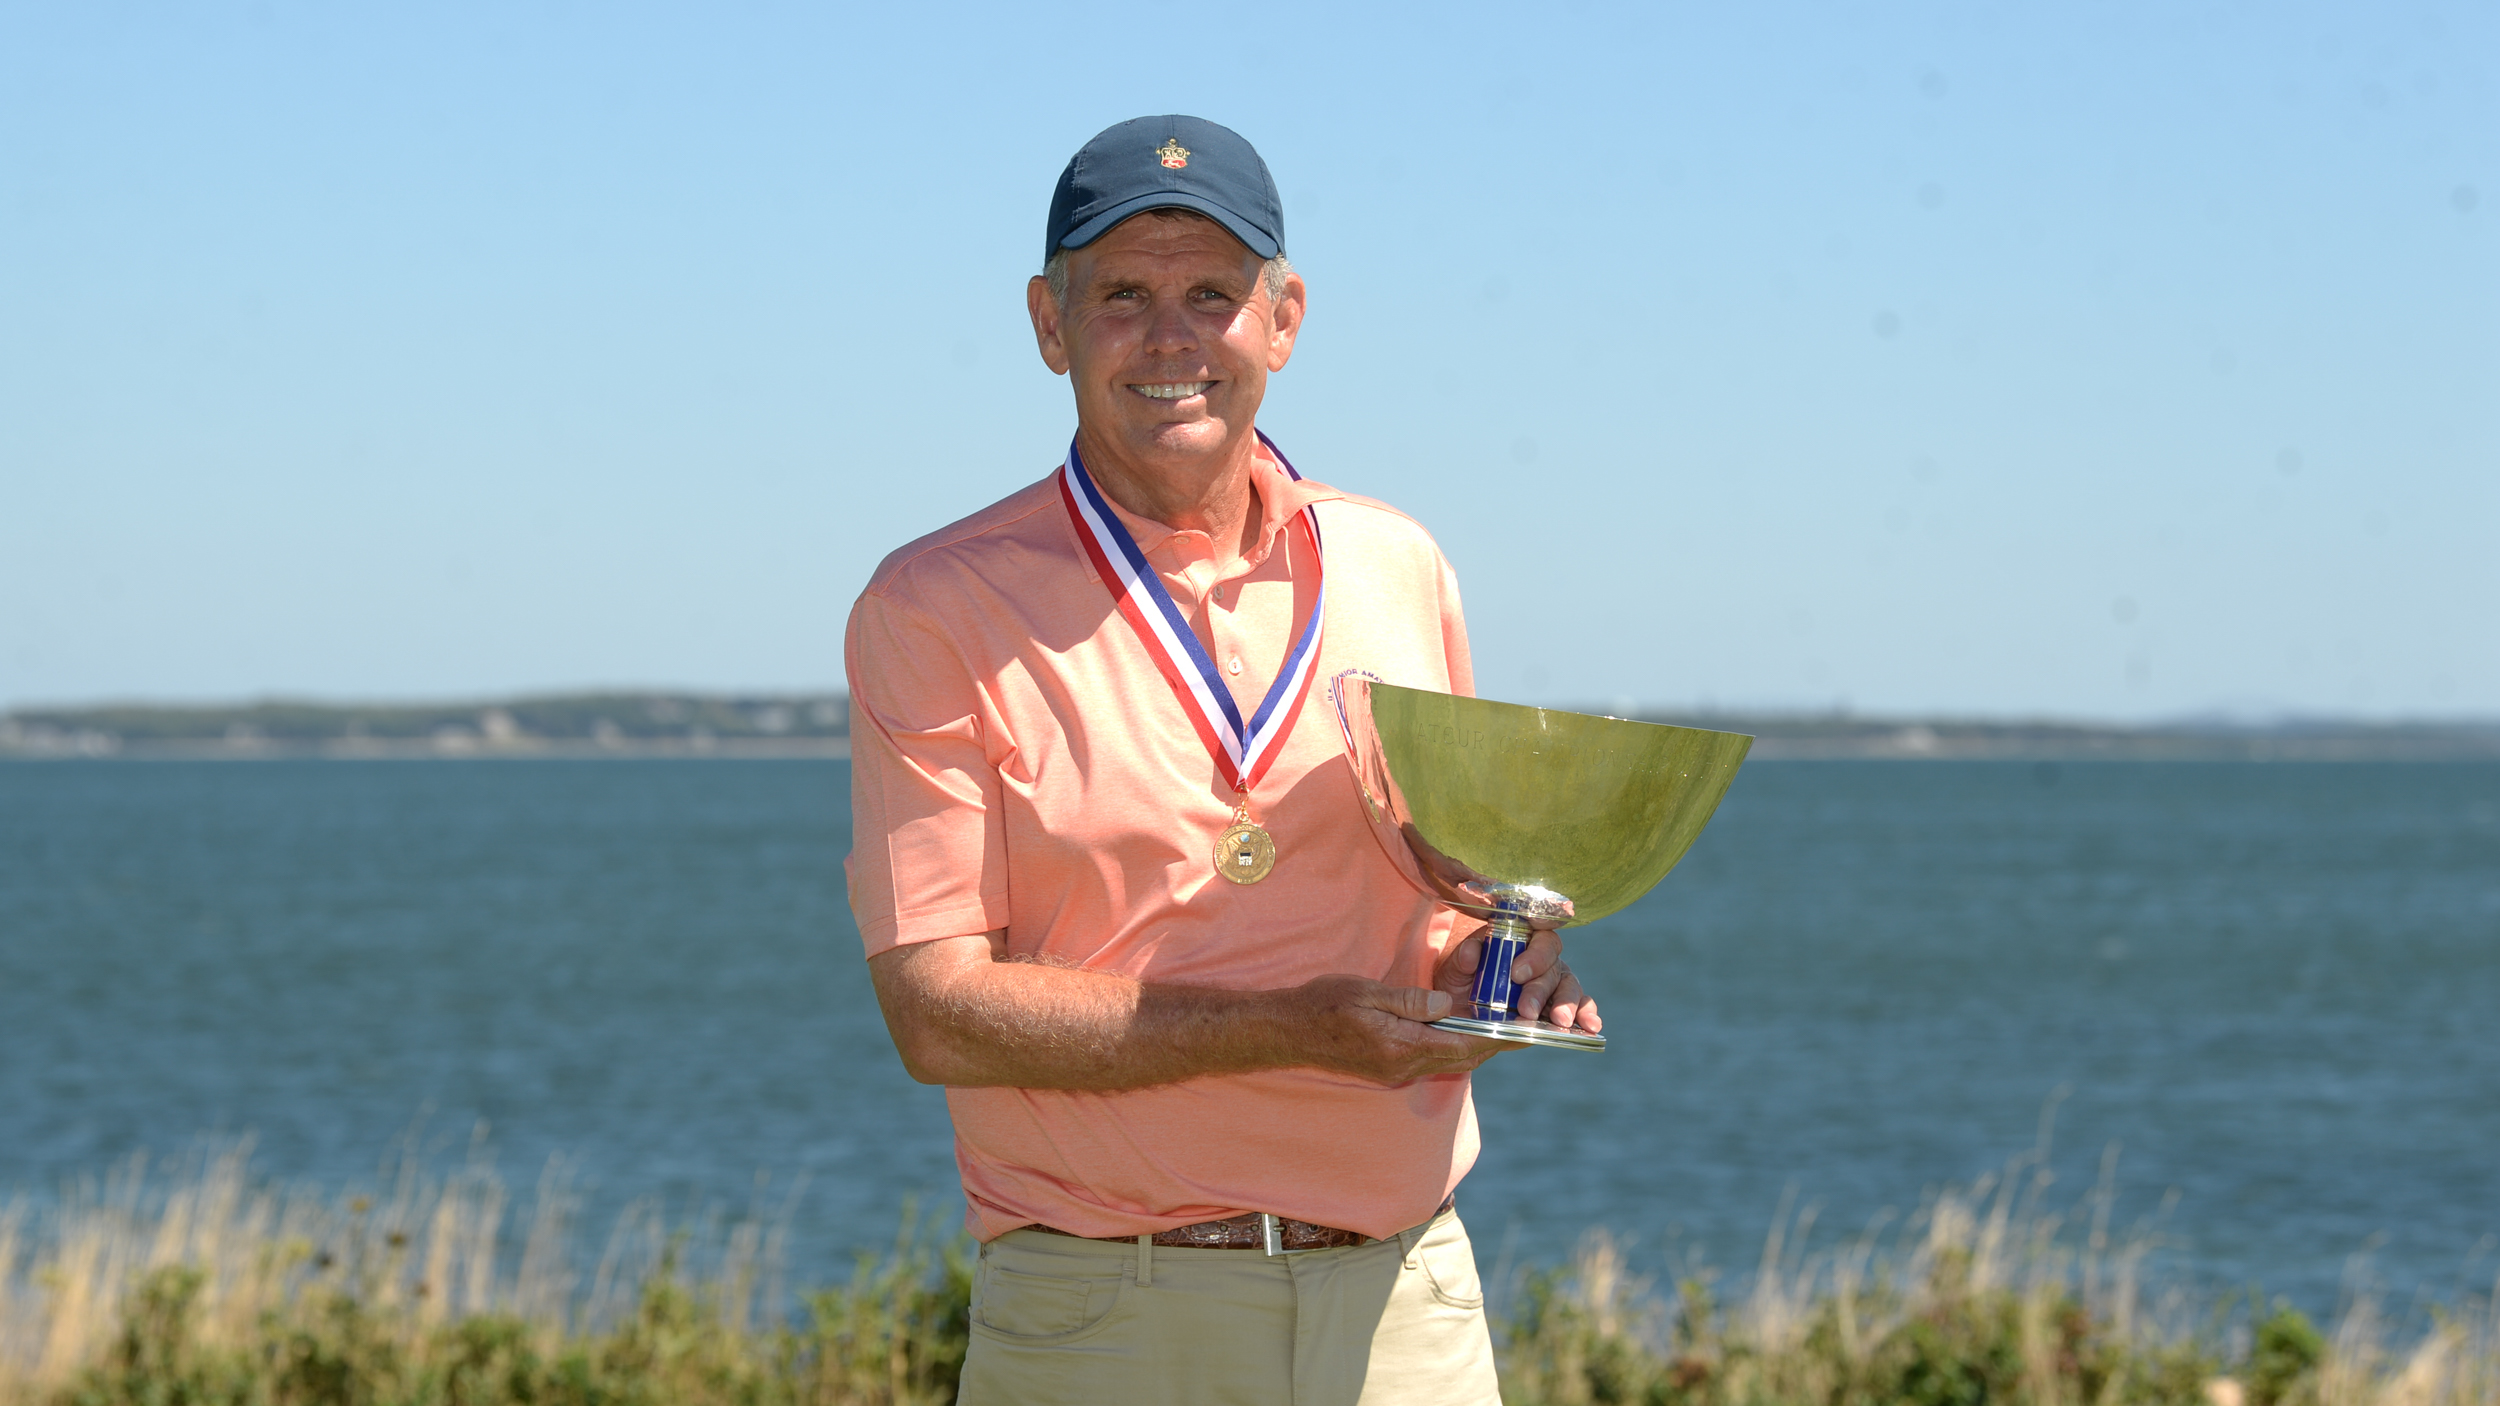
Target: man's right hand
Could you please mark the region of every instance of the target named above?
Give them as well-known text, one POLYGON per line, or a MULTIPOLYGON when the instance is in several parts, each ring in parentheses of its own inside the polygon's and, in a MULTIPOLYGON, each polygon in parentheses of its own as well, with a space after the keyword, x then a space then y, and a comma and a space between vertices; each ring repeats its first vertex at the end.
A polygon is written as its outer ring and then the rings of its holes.
POLYGON ((1312 979, 1290 993, 1299 1015, 1285 1033, 1293 1039, 1298 1031, 1309 1053, 1306 1063, 1395 1087, 1429 1076, 1470 1071, 1495 1054, 1512 1047, 1504 1042, 1455 1034, 1427 1024, 1450 1014, 1454 1003, 1448 993, 1420 988, 1400 987, 1352 975, 1327 975, 1312 979))

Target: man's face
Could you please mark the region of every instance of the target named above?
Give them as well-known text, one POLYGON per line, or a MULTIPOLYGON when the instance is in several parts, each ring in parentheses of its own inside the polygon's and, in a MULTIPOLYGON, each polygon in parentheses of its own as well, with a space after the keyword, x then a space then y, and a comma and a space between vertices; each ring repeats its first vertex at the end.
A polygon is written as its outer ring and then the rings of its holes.
POLYGON ((1071 376, 1082 428, 1106 450, 1145 467, 1185 468, 1249 433, 1269 373, 1286 365, 1302 315, 1305 296, 1299 277, 1289 278, 1281 297, 1270 297, 1263 286, 1261 259, 1213 220, 1151 212, 1129 219, 1084 248, 1069 252, 1066 305, 1052 298, 1043 279, 1033 279, 1027 296, 1041 354, 1054 371, 1071 376))

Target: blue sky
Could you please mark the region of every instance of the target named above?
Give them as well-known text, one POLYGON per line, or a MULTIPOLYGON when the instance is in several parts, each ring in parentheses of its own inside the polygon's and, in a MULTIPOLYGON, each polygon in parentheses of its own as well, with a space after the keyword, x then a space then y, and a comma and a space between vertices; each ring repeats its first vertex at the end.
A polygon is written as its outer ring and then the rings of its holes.
POLYGON ((1094 130, 1134 114, 1188 110, 1237 127, 1277 171, 1312 322, 1261 419, 1309 474, 1402 505, 1434 532, 1462 574, 1484 693, 1528 701, 2150 717, 2202 714, 2500 715, 2500 11, 2488 4, 1266 7, 1256 12, 620 5, 0 5, 0 704, 108 698, 437 697, 612 684, 758 689, 839 687, 842 619, 882 552, 1043 475, 1072 427, 1065 389, 1035 358, 1021 304, 1056 171, 1094 130))

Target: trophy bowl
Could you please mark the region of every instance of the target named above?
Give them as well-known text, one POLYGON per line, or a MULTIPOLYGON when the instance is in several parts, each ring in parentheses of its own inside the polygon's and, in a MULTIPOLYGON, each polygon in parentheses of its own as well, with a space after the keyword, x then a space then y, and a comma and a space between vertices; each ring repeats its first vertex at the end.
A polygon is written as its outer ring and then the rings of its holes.
POLYGON ((1708 823, 1754 740, 1747 735, 1594 716, 1401 687, 1347 672, 1331 683, 1348 753, 1371 826, 1392 862, 1422 891, 1451 907, 1490 920, 1471 1007, 1434 1024, 1453 1031, 1543 1046, 1599 1051, 1605 1038, 1514 1014, 1511 967, 1533 931, 1589 923, 1624 908, 1664 879, 1708 823))

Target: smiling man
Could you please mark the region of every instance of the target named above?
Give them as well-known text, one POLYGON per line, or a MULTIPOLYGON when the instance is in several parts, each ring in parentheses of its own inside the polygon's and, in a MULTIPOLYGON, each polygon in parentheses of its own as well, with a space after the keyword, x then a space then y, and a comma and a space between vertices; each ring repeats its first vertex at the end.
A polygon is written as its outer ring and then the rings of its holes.
MULTIPOLYGON (((962 1402, 1495 1402, 1493 1367, 1474 1257, 1452 1200, 1478 1149, 1468 1072, 1503 1046, 1430 1027, 1470 985, 1481 944, 1407 883, 1369 833, 1325 685, 1345 670, 1439 691, 1472 691, 1456 583, 1429 535, 1393 508, 1303 479, 1254 425, 1269 376, 1285 368, 1303 326, 1307 289, 1285 258, 1281 206, 1266 166, 1245 140, 1216 124, 1177 115, 1124 122, 1089 141, 1062 173, 1028 307, 1042 360, 1072 382, 1078 426, 1064 462, 1041 481, 888 557, 856 604, 848 633, 857 846, 846 866, 875 989, 899 1052, 914 1078, 947 1086, 971 1228, 982 1242, 962 1402)), ((1520 1013, 1594 1031, 1599 1019, 1545 933, 1517 963, 1520 1013)))

